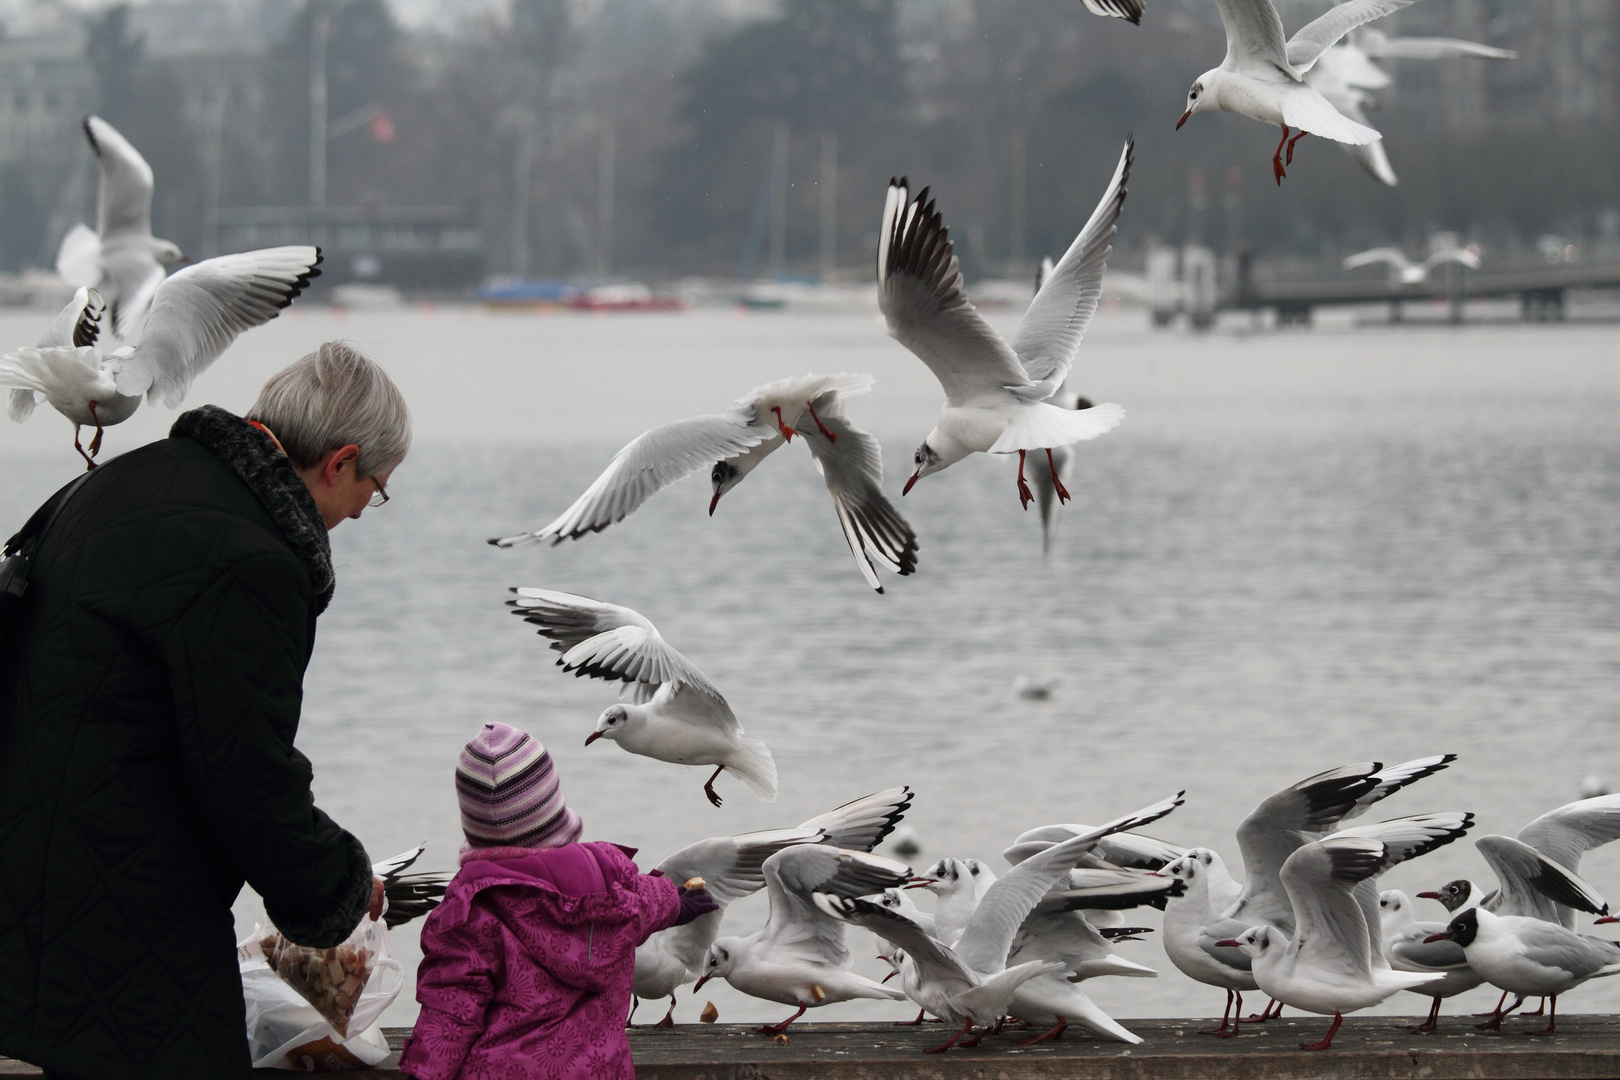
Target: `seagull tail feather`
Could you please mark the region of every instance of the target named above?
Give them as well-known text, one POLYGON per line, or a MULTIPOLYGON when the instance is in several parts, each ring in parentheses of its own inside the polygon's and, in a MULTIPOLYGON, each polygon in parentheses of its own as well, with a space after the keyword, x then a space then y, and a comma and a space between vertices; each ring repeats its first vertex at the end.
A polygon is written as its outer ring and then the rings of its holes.
POLYGON ((725 769, 738 777, 755 795, 767 802, 775 802, 777 795, 777 771, 772 754, 763 742, 757 739, 741 738, 737 748, 725 762, 725 769))

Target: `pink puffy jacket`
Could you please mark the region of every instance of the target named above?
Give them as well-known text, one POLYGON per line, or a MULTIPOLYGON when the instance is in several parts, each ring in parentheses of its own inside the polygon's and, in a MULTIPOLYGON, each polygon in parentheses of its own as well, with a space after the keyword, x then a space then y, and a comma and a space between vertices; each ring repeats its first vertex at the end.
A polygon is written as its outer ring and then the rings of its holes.
POLYGON ((635 948, 652 933, 672 925, 681 908, 677 886, 663 878, 640 874, 626 849, 601 841, 547 849, 485 848, 467 850, 442 904, 426 917, 421 936, 424 957, 418 970, 417 997, 422 1010, 400 1063, 401 1071, 423 1080, 633 1079, 634 1071, 624 1030, 632 984, 635 948))

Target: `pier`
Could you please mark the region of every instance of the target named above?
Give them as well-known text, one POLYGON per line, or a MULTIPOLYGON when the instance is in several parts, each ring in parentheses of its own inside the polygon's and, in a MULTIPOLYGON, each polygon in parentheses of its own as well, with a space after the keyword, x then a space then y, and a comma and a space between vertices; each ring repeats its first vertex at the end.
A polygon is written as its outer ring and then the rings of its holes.
MULTIPOLYGON (((916 1028, 884 1023, 822 1023, 794 1025, 783 1041, 759 1034, 752 1025, 682 1025, 667 1029, 638 1028, 629 1032, 638 1080, 1058 1080, 1361 1080, 1580 1080, 1620 1077, 1620 1021, 1610 1016, 1561 1016, 1556 1036, 1527 1035, 1537 1021, 1510 1021, 1503 1032, 1480 1032, 1469 1017, 1442 1017, 1439 1035, 1416 1035, 1407 1029, 1417 1017, 1349 1017, 1329 1051, 1303 1051, 1298 1044, 1321 1038, 1329 1021, 1320 1017, 1287 1018, 1245 1027, 1243 1037, 1231 1041, 1197 1033, 1214 1021, 1155 1019, 1123 1022, 1147 1041, 1137 1047, 1099 1039, 1073 1026, 1061 1041, 1022 1048, 1031 1032, 1011 1030, 985 1039, 979 1047, 926 1056, 922 1051, 949 1037, 938 1023, 916 1028)), ((397 1052, 409 1028, 387 1030, 396 1053, 376 1069, 347 1073, 353 1077, 397 1077, 397 1052)), ((41 1076, 40 1070, 0 1058, 0 1076, 41 1076)))

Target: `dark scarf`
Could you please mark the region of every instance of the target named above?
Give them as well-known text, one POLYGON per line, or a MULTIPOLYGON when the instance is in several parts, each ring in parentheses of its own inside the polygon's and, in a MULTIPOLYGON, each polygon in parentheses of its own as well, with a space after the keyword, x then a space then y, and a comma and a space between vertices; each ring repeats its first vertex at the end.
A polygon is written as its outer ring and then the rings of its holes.
POLYGON ((317 591, 316 613, 325 611, 335 587, 328 532, 311 493, 291 462, 268 437, 241 418, 217 406, 209 405, 181 414, 170 431, 170 437, 186 437, 202 445, 232 469, 272 517, 290 548, 304 563, 317 591))

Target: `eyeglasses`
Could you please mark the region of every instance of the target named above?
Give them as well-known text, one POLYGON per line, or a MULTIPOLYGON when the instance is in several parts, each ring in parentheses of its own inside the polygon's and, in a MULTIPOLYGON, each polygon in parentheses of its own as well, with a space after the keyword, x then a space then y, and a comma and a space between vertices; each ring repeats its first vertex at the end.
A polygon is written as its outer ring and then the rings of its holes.
POLYGON ((389 496, 382 483, 373 476, 372 481, 376 489, 368 501, 367 506, 371 508, 375 508, 383 506, 389 500, 389 496))

